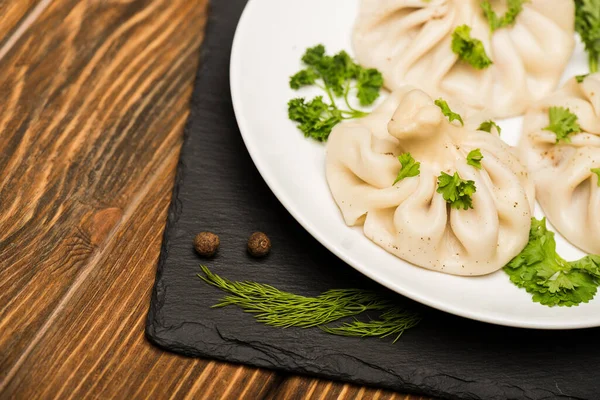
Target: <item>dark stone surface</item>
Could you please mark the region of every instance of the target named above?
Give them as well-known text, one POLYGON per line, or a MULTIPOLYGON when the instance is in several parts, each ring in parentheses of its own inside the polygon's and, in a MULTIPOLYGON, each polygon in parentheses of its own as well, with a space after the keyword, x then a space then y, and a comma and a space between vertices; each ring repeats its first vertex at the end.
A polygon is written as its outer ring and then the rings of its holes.
POLYGON ((198 280, 199 264, 204 263, 218 274, 236 280, 251 280, 271 284, 281 289, 300 294, 313 295, 330 288, 351 287, 370 287, 385 291, 336 258, 299 226, 272 194, 255 168, 243 144, 233 112, 229 91, 229 56, 234 30, 246 0, 217 0, 212 2, 207 34, 203 49, 180 163, 147 323, 147 336, 154 343, 170 351, 304 374, 448 398, 473 399, 493 399, 600 398, 600 349, 597 338, 600 330, 558 331, 536 331, 499 327, 467 320, 423 307, 397 296, 398 300, 421 310, 425 320, 394 344, 391 339, 361 339, 332 336, 315 329, 278 329, 257 324, 251 316, 236 308, 210 309, 224 293, 198 280), (193 249, 193 236, 200 231, 212 231, 220 235, 222 245, 214 259, 202 261, 193 249), (268 233, 274 246, 268 258, 257 260, 247 254, 246 243, 250 234, 258 230, 268 233))

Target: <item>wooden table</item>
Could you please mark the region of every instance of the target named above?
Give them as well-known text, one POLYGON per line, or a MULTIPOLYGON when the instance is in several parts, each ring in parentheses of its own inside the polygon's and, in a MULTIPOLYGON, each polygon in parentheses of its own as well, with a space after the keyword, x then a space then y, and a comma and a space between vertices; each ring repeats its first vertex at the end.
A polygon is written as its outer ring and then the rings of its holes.
POLYGON ((0 0, 0 264, 0 398, 249 398, 415 399, 410 396, 207 360, 186 358, 158 350, 145 340, 143 330, 180 147, 207 13, 207 0, 0 0))

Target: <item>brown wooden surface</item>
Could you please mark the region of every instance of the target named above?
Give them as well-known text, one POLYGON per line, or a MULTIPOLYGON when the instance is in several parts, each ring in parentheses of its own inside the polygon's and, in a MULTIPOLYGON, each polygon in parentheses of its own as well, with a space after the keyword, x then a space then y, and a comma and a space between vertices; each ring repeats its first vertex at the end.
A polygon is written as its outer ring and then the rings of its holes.
POLYGON ((302 377, 292 377, 270 371, 206 360, 185 358, 153 348, 144 338, 143 329, 181 142, 207 11, 207 0, 0 0, 0 135, 0 398, 159 398, 392 399, 415 398, 389 392, 302 377))

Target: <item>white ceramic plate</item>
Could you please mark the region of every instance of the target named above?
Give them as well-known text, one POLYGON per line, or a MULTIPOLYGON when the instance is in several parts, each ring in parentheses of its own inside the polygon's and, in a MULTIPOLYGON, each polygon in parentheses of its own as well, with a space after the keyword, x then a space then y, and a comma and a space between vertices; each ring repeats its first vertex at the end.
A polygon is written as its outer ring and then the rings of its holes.
MULTIPOLYGON (((297 93, 288 87, 288 78, 301 68, 300 57, 307 48, 323 42, 329 54, 344 49, 351 53, 351 31, 359 0, 250 0, 238 25, 231 58, 231 92, 236 116, 244 141, 255 164, 270 188, 289 211, 311 234, 336 255, 368 277, 403 295, 434 308, 472 319, 509 326, 548 329, 568 329, 600 326, 600 294, 590 303, 571 308, 561 307, 550 308, 533 302, 530 294, 512 285, 504 271, 481 277, 458 277, 430 271, 413 265, 391 255, 367 239, 359 228, 350 228, 345 225, 327 186, 324 168, 325 146, 305 138, 287 116, 287 101, 292 98, 317 94, 309 90, 297 93)), ((499 122, 503 127, 502 138, 514 145, 520 135, 521 118, 499 122)), ((580 44, 564 77, 587 72, 587 60, 580 44)), ((577 259, 584 255, 557 235, 558 250, 566 259, 577 259)))

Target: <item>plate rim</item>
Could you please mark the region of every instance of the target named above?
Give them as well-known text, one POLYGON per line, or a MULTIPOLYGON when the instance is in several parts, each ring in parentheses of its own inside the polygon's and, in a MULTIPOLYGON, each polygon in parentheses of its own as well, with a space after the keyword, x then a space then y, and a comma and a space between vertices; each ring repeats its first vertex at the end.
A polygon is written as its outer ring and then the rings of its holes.
MULTIPOLYGON (((483 312, 470 310, 443 303, 434 299, 428 298, 388 279, 383 278, 373 273, 333 244, 306 218, 292 204, 284 190, 279 187, 268 168, 258 155, 257 151, 250 137, 250 129, 242 111, 242 105, 239 81, 241 65, 241 51, 242 33, 247 27, 253 5, 257 4, 260 0, 248 0, 241 15, 236 28, 230 54, 229 77, 230 93, 236 121, 244 144, 253 162, 266 184, 278 200, 301 226, 325 248, 347 264, 368 278, 399 294, 424 305, 457 316, 495 325, 528 329, 551 330, 565 330, 594 328, 600 326, 600 319, 596 320, 566 322, 540 321, 534 322, 487 315, 483 312)), ((402 259, 416 268, 422 268, 406 261, 402 259)))

